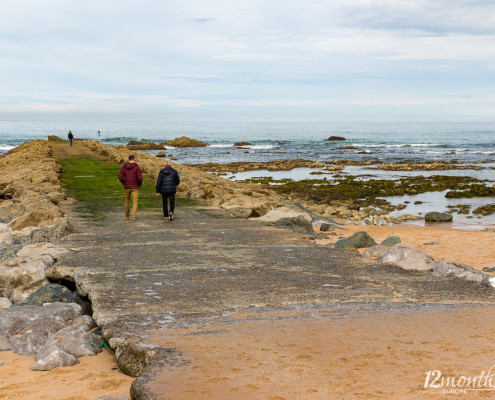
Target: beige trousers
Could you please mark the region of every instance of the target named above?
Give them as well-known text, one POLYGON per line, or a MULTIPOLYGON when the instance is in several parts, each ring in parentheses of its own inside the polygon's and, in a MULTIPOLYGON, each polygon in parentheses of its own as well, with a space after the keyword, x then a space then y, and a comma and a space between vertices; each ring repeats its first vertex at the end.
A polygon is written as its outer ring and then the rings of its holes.
POLYGON ((132 207, 132 219, 135 220, 136 218, 137 209, 138 205, 138 197, 139 189, 125 189, 125 217, 129 219, 130 203, 130 199, 132 194, 133 209, 132 207))

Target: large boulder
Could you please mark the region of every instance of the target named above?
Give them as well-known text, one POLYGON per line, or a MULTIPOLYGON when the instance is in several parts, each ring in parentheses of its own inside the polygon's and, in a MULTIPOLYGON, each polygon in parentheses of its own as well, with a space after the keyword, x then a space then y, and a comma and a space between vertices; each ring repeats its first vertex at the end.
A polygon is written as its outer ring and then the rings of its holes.
POLYGON ((208 144, 195 139, 187 138, 189 137, 182 136, 182 137, 167 141, 168 142, 161 143, 162 145, 174 147, 204 147, 208 146, 208 144))
POLYGON ((348 249, 366 248, 368 247, 375 246, 376 242, 369 235, 369 234, 363 231, 360 231, 351 236, 347 238, 338 240, 335 244, 335 248, 348 249))
POLYGON ((408 270, 413 270, 430 271, 433 269, 435 261, 431 256, 418 250, 399 244, 397 244, 389 249, 381 258, 382 262, 396 265, 408 270))
POLYGON ((339 136, 331 136, 327 139, 325 140, 330 141, 342 141, 346 140, 346 138, 339 136))
POLYGON ((382 241, 381 245, 382 245, 390 247, 401 243, 401 241, 400 237, 396 236, 391 236, 382 241))
POLYGON ((433 212, 429 212, 425 214, 425 221, 430 222, 449 222, 453 220, 453 216, 452 215, 447 213, 433 212))

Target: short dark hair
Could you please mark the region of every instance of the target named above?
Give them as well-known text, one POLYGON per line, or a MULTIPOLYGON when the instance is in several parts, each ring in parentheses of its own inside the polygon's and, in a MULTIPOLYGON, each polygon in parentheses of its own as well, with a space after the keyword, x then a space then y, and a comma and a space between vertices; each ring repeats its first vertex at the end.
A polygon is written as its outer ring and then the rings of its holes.
POLYGON ((135 159, 135 156, 133 155, 129 155, 128 160, 131 161, 135 159))

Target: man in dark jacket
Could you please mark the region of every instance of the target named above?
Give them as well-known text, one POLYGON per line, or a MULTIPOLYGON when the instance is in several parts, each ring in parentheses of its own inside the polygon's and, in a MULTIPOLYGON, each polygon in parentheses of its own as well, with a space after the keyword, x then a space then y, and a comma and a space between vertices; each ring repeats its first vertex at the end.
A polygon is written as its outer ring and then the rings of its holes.
POLYGON ((124 185, 125 193, 125 216, 126 220, 129 220, 130 198, 132 194, 133 205, 132 212, 132 220, 136 222, 136 216, 138 204, 138 197, 139 189, 142 183, 142 174, 139 165, 136 163, 134 155, 130 155, 128 162, 124 163, 119 173, 119 181, 124 185))
POLYGON ((164 215, 164 219, 172 221, 175 207, 175 200, 176 186, 180 184, 180 179, 178 174, 176 170, 171 167, 171 159, 165 159, 165 166, 160 172, 157 180, 156 187, 156 192, 157 196, 162 195, 163 209, 164 215), (170 210, 169 212, 167 202, 170 201, 170 210))

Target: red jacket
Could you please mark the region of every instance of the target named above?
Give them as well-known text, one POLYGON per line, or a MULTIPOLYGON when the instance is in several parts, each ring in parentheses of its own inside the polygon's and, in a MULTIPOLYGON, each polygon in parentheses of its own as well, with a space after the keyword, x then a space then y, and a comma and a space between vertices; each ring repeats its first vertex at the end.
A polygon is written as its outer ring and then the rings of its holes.
POLYGON ((142 174, 140 168, 138 164, 134 162, 126 162, 122 167, 119 173, 119 178, 118 176, 119 181, 123 184, 125 189, 139 189, 142 183, 142 174))

